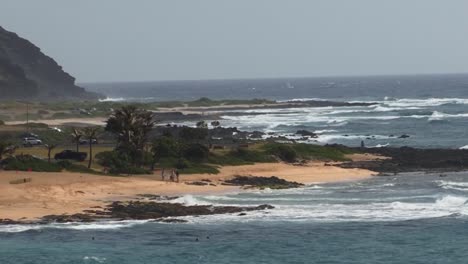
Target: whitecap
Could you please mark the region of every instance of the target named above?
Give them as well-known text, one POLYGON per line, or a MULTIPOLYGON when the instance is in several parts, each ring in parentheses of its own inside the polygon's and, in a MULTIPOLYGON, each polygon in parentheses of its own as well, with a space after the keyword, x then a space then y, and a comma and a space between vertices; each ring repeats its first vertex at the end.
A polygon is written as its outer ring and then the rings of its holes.
POLYGON ((87 256, 83 257, 83 260, 88 261, 93 261, 99 263, 103 263, 107 260, 105 259, 107 258, 103 257, 90 256, 87 256))
POLYGON ((0 225, 0 233, 16 233, 28 231, 32 230, 53 229, 58 229, 81 230, 109 230, 125 228, 131 227, 137 225, 143 224, 153 221, 151 220, 127 220, 123 221, 102 221, 87 223, 62 223, 40 224, 24 224, 4 225, 0 225))

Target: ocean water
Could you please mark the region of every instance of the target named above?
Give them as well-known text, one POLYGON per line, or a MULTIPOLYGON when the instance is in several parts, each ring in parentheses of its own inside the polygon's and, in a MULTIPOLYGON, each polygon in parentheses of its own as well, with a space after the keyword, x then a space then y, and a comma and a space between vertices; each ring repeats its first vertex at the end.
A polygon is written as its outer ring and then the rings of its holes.
MULTIPOLYGON (((294 134, 297 130, 306 129, 320 134, 318 139, 304 142, 325 144, 337 143, 358 147, 363 140, 368 147, 392 146, 410 146, 424 148, 460 148, 468 146, 468 74, 460 75, 388 76, 384 77, 310 78, 254 80, 190 81, 133 83, 84 84, 88 89, 107 94, 110 100, 157 101, 172 100, 192 100, 202 97, 217 99, 241 99, 264 98, 280 101, 293 100, 334 100, 350 102, 373 102, 377 105, 365 107, 338 107, 252 110, 236 111, 241 113, 223 115, 220 123, 224 126, 235 126, 242 130, 274 132, 293 139, 299 139, 294 134), (402 134, 409 137, 401 138, 402 134)), ((195 125, 193 121, 185 125, 195 125)))
MULTIPOLYGON (((396 264, 419 263, 468 263, 468 172, 439 174, 414 173, 375 177, 362 181, 328 184, 312 184, 299 189, 253 191, 221 195, 185 196, 175 201, 187 204, 242 205, 272 204, 276 209, 258 212, 249 212, 246 216, 230 215, 186 217, 187 223, 167 224, 145 221, 108 222, 85 224, 15 225, 0 226, 0 264, 108 263, 117 264, 161 263, 345 263, 368 264, 389 263, 396 264)), ((375 77, 215 81, 108 84, 85 84, 94 90, 107 93, 109 97, 140 101, 163 100, 189 100, 204 96, 212 98, 264 98, 282 100, 312 98, 351 101, 379 102, 374 106, 366 107, 281 109, 257 111, 260 115, 226 115, 221 124, 252 130, 274 131, 289 137, 298 129, 308 129, 320 133, 319 143, 340 143, 357 146, 363 139, 370 148, 378 145, 458 148, 468 145, 466 130, 468 119, 468 75, 440 75, 432 76, 375 77), (405 133, 410 138, 397 138, 405 133)))
POLYGON ((314 184, 304 188, 279 191, 268 190, 215 196, 184 196, 177 201, 190 204, 242 205, 271 204, 277 208, 263 212, 249 212, 246 216, 226 215, 195 217, 185 217, 190 222, 181 224, 166 224, 144 221, 113 222, 86 224, 58 224, 43 226, 0 226, 0 264, 33 263, 43 264, 56 263, 110 263, 114 264, 155 263, 361 263, 365 264, 386 263, 466 263, 468 240, 468 182, 466 173, 453 173, 441 178, 439 174, 418 174, 377 177, 365 181, 330 184, 314 184))

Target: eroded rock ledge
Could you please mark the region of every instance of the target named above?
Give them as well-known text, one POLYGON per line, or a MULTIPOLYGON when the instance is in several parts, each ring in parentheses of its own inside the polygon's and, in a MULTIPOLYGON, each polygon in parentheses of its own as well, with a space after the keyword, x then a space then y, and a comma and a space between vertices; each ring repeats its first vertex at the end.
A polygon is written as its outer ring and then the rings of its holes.
POLYGON ((300 183, 288 181, 279 178, 275 176, 267 177, 245 176, 236 176, 233 178, 224 182, 228 185, 241 186, 248 188, 256 188, 263 189, 267 188, 274 189, 282 189, 297 188, 305 185, 300 183))
POLYGON ((158 202, 150 201, 136 201, 120 202, 110 203, 106 208, 93 210, 87 210, 82 213, 67 215, 50 215, 44 216, 41 220, 34 222, 15 221, 8 219, 0 219, 0 225, 23 224, 37 224, 60 223, 68 223, 72 222, 81 223, 92 222, 106 220, 153 220, 161 222, 185 222, 185 220, 175 218, 177 217, 210 215, 223 214, 234 214, 245 215, 246 212, 273 209, 273 206, 265 204, 257 206, 242 207, 238 206, 222 206, 202 205, 188 206, 177 203, 158 202))

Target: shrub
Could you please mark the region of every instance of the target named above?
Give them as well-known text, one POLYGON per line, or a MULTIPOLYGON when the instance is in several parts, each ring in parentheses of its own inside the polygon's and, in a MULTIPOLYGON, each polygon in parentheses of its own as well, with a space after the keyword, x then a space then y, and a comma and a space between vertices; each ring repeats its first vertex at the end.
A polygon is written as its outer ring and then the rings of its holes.
POLYGON ((178 159, 176 163, 175 162, 175 167, 178 169, 185 169, 189 168, 189 162, 187 160, 183 159, 178 159))
POLYGON ((109 168, 109 172, 112 174, 147 174, 151 173, 148 170, 134 166, 132 163, 131 157, 125 153, 121 151, 107 151, 98 153, 95 157, 99 164, 105 167, 109 168))
POLYGON ((295 162, 297 158, 297 153, 294 149, 294 148, 289 145, 283 144, 270 144, 265 146, 266 148, 267 153, 269 153, 277 157, 283 161, 288 162, 295 162))
POLYGON ((10 157, 2 161, 3 167, 6 170, 11 170, 26 171, 30 170, 38 172, 58 172, 62 171, 62 167, 55 163, 48 163, 47 161, 34 157, 30 155, 16 155, 18 156, 10 157))
POLYGON ((79 164, 75 164, 71 162, 68 160, 62 160, 57 162, 57 165, 70 172, 85 173, 86 173, 98 174, 99 173, 91 169, 86 166, 79 164))
POLYGON ((177 153, 179 148, 178 142, 172 138, 170 137, 161 137, 153 142, 153 146, 152 151, 154 156, 158 159, 172 157, 177 157, 177 153))
POLYGON ((183 153, 183 157, 189 161, 202 162, 207 160, 209 155, 209 149, 205 146, 201 144, 189 144, 184 148, 183 153))
POLYGON ((258 162, 274 162, 276 161, 272 155, 264 152, 246 149, 242 148, 238 148, 229 152, 224 155, 211 154, 209 160, 210 163, 222 165, 241 165, 252 164, 258 162))
POLYGON ((0 125, 5 125, 5 122, 2 120, 0 120, 0 125))

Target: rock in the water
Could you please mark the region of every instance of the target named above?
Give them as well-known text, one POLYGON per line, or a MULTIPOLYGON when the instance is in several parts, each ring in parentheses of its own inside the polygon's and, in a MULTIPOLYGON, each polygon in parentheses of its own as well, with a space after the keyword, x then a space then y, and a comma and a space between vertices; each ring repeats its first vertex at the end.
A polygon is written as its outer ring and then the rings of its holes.
POLYGON ((298 188, 304 185, 300 183, 287 181, 274 176, 270 177, 265 177, 243 176, 237 176, 234 178, 226 181, 226 183, 230 185, 241 186, 247 186, 264 189, 264 188, 277 189, 298 188))
POLYGON ((222 206, 200 205, 190 206, 174 203, 168 203, 146 202, 134 201, 136 202, 115 202, 110 205, 108 209, 109 213, 109 217, 120 219, 157 219, 169 217, 195 216, 202 215, 227 214, 270 209, 275 208, 270 205, 262 205, 255 207, 222 206))
POLYGON ((315 133, 307 130, 298 130, 296 133, 296 134, 304 136, 308 136, 313 138, 317 138, 319 136, 315 133))

